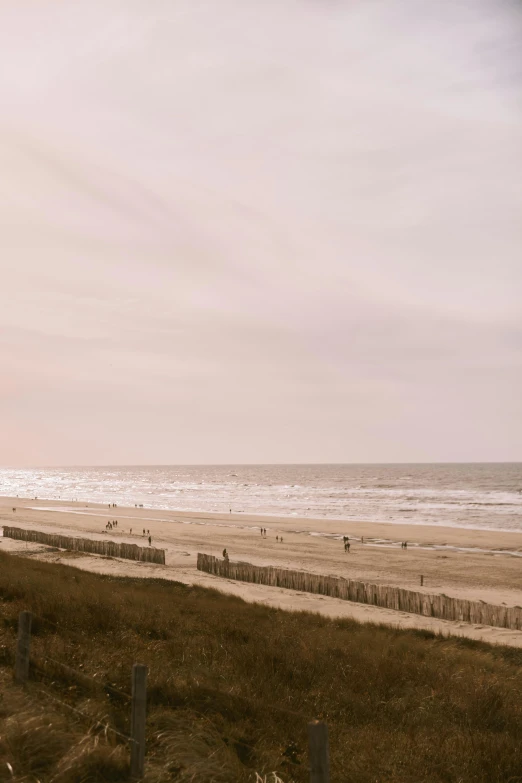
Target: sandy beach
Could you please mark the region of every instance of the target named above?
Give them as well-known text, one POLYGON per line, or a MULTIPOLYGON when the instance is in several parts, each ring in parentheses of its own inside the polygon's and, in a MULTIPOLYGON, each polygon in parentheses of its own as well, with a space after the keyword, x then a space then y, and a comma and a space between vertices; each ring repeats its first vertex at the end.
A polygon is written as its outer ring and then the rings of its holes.
POLYGON ((153 544, 166 550, 166 566, 80 555, 58 554, 36 545, 0 538, 1 551, 16 552, 46 559, 63 561, 87 570, 130 576, 156 577, 213 587, 255 601, 286 609, 317 611, 332 617, 347 617, 408 628, 421 628, 522 647, 522 632, 450 622, 271 587, 239 583, 201 573, 196 570, 197 551, 220 555, 225 546, 232 560, 244 560, 261 565, 274 565, 420 590, 420 575, 424 577, 424 591, 512 606, 522 605, 522 536, 516 533, 424 526, 359 523, 314 519, 263 517, 238 513, 220 514, 162 511, 140 508, 111 508, 107 505, 8 498, 0 498, 0 524, 95 537, 109 536, 118 541, 146 543, 141 532, 149 529, 153 544), (344 553, 342 535, 348 535, 351 543, 351 553, 344 553), (106 522, 118 519, 118 527, 106 533, 106 522), (266 538, 260 535, 260 528, 267 528, 266 538), (408 541, 407 549, 400 548, 401 541, 408 541))

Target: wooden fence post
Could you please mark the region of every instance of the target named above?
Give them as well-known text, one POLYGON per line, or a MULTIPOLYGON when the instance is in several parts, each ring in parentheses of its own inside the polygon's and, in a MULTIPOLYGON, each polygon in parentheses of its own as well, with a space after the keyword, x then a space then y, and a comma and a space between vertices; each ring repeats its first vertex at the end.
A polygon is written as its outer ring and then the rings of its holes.
POLYGON ((145 745, 146 717, 147 675, 147 667, 140 664, 134 664, 132 671, 132 697, 131 730, 131 737, 133 741, 131 744, 131 778, 138 781, 144 777, 145 745))
POLYGON ((329 783, 330 779, 329 768, 328 728, 324 722, 314 721, 308 724, 309 759, 310 765, 310 783, 329 783))
POLYGON ((32 613, 28 611, 22 611, 19 616, 18 633, 15 662, 15 681, 20 684, 25 684, 28 678, 29 672, 29 663, 31 635, 32 613))

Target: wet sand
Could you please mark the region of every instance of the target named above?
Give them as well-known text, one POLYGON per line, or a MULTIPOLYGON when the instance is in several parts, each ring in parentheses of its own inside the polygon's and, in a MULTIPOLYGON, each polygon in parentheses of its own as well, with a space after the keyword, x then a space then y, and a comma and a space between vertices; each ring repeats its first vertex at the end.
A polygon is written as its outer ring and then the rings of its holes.
POLYGON ((219 514, 163 511, 140 508, 110 508, 95 504, 58 502, 0 498, 0 523, 74 535, 104 537, 146 545, 142 529, 150 530, 153 545, 166 549, 166 566, 85 556, 51 553, 43 547, 0 538, 0 550, 31 554, 45 559, 60 560, 88 570, 132 576, 152 576, 215 587, 253 601, 289 609, 317 611, 330 616, 347 617, 408 627, 424 628, 522 647, 522 632, 453 623, 277 588, 239 583, 201 573, 196 570, 196 555, 198 551, 219 555, 226 546, 232 560, 244 560, 261 565, 268 564, 420 590, 420 574, 424 576, 424 591, 500 604, 522 605, 522 535, 516 533, 409 525, 395 525, 287 518, 263 517, 239 513, 219 514), (344 553, 342 535, 350 536, 351 552, 344 553), (116 519, 119 527, 105 533, 106 522, 116 519), (267 538, 260 535, 260 527, 267 528, 267 538), (408 549, 401 549, 400 541, 408 541, 408 549), (276 541, 276 536, 283 537, 282 543, 276 541))

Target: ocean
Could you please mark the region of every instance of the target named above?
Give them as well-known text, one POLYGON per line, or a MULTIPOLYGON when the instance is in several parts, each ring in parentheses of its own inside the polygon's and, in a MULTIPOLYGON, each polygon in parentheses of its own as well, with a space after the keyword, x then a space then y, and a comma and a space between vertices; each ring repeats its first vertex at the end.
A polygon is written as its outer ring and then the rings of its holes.
POLYGON ((121 506, 141 504, 146 508, 216 512, 240 512, 289 517, 328 518, 334 520, 419 524, 522 532, 522 463, 470 464, 402 464, 187 466, 126 466, 37 469, 0 469, 0 495, 71 501, 114 502, 121 506))

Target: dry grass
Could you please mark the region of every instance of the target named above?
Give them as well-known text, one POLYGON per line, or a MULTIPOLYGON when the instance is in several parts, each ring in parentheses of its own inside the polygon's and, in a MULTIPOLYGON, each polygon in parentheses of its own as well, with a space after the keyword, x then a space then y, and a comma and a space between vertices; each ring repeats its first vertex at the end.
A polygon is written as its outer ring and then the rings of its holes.
POLYGON ((9 672, 4 668, 0 674, 0 782, 9 781, 13 783, 34 783, 48 781, 55 783, 88 783, 105 780, 127 780, 129 766, 127 756, 122 747, 112 744, 104 737, 95 735, 83 726, 71 720, 70 715, 58 711, 31 688, 25 691, 14 685, 9 672))
POLYGON ((149 696, 147 782, 244 783, 275 782, 273 771, 286 783, 307 782, 306 723, 310 718, 324 718, 329 724, 333 783, 516 783, 522 780, 522 652, 440 637, 274 610, 210 591, 167 582, 107 578, 59 566, 0 554, 0 665, 11 666, 18 612, 29 608, 35 613, 33 655, 41 667, 45 655, 64 662, 101 682, 100 686, 49 663, 45 675, 36 672, 25 694, 9 685, 5 699, 30 699, 31 706, 0 709, 0 779, 21 782, 123 781, 128 773, 127 749, 114 737, 77 720, 37 693, 41 688, 127 734, 129 709, 126 700, 105 686, 129 692, 131 666, 135 661, 149 665, 149 696))

